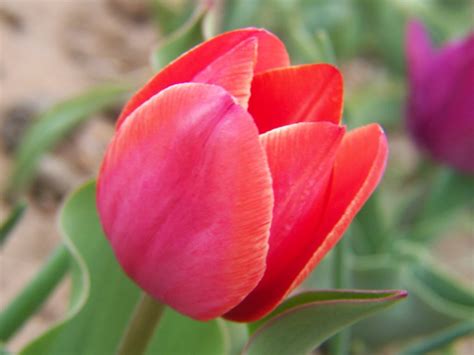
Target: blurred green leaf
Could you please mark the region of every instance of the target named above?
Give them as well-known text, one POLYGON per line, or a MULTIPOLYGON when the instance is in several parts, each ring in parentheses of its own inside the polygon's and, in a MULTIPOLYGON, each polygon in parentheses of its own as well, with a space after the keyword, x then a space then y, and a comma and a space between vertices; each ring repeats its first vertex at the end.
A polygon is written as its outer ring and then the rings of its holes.
POLYGON ((68 253, 65 247, 61 245, 56 249, 48 260, 28 284, 0 313, 0 341, 6 341, 18 331, 21 327, 39 308, 45 301, 62 279, 67 272, 70 258, 68 253))
POLYGON ((249 334, 248 328, 246 324, 227 321, 222 320, 221 324, 225 327, 228 341, 230 343, 228 347, 228 351, 229 355, 240 355, 244 347, 248 340, 249 334))
POLYGON ((463 175, 457 172, 447 169, 441 168, 434 175, 434 180, 429 188, 428 196, 419 208, 410 234, 410 238, 422 241, 432 241, 444 231, 452 225, 452 217, 457 211, 470 205, 474 205, 474 180, 471 176, 463 175))
POLYGON ((204 40, 203 29, 203 22, 209 9, 208 5, 203 5, 198 7, 189 20, 181 27, 164 40, 165 41, 152 52, 151 61, 153 68, 158 71, 159 70, 190 49, 204 40))
POLYGON ((3 344, 0 344, 0 355, 9 355, 12 353, 10 352, 5 348, 3 344))
MULTIPOLYGON (((403 124, 403 109, 405 94, 405 83, 393 76, 386 76, 387 73, 374 66, 368 66, 362 69, 362 74, 367 76, 362 83, 354 87, 349 87, 346 93, 345 100, 346 110, 350 111, 350 119, 348 123, 349 128, 359 127, 374 122, 379 122, 386 129, 392 129, 403 124)), ((360 71, 357 67, 351 68, 347 70, 360 71)))
MULTIPOLYGON (((60 224, 63 236, 73 258, 71 307, 67 316, 64 320, 33 341, 20 352, 24 355, 36 355, 40 354, 57 355, 67 354, 72 352, 76 355, 103 354, 114 354, 141 292, 125 275, 116 261, 112 251, 102 231, 95 205, 95 183, 91 182, 78 189, 67 201, 60 215, 60 224)), ((192 320, 177 314, 172 309, 167 309, 162 321, 149 346, 150 350, 146 354, 177 354, 169 351, 177 346, 186 354, 221 354, 226 347, 224 329, 216 320, 205 323, 192 320), (182 334, 186 334, 187 340, 183 341, 182 334)))
POLYGON ((411 345, 407 348, 401 352, 401 355, 421 355, 429 353, 433 351, 441 349, 449 345, 458 339, 462 337, 468 336, 474 334, 474 321, 471 320, 457 324, 433 335, 422 339, 411 345))
POLYGON ((351 241, 353 242, 354 250, 359 254, 376 254, 390 252, 391 239, 379 197, 381 192, 377 189, 357 215, 356 218, 351 227, 352 235, 351 241))
POLYGON ((267 6, 269 1, 265 0, 224 0, 223 17, 222 23, 223 27, 223 30, 230 30, 242 27, 253 26, 263 26, 263 21, 267 23, 272 14, 268 14, 273 11, 274 3, 271 9, 267 6), (261 15, 265 9, 265 19, 263 19, 261 15))
POLYGON ((17 203, 8 216, 0 225, 0 248, 6 240, 8 236, 23 216, 26 209, 26 203, 22 202, 17 203))
POLYGON ((271 355, 306 354, 318 346, 324 341, 345 327, 386 308, 405 297, 406 293, 402 291, 347 291, 331 290, 329 291, 317 291, 303 293, 290 298, 281 305, 268 317, 263 320, 251 325, 254 331, 244 351, 245 354, 271 355))
POLYGON ((395 308, 357 324, 353 329, 356 338, 361 338, 370 347, 375 348, 400 341, 408 341, 432 334, 473 316, 472 299, 472 291, 440 272, 431 259, 427 259, 427 250, 421 247, 417 247, 412 243, 404 246, 405 254, 398 258, 394 253, 385 256, 379 255, 354 258, 352 266, 353 272, 352 278, 353 282, 352 287, 362 288, 385 287, 394 287, 407 289, 410 295, 406 302, 395 308), (385 327, 386 324, 391 324, 390 328, 385 327))
POLYGON ((14 194, 20 192, 27 184, 31 179, 38 163, 43 154, 80 123, 90 118, 92 114, 122 101, 131 88, 125 86, 109 85, 102 85, 94 88, 71 99, 62 102, 54 106, 49 110, 40 116, 29 129, 24 137, 18 150, 12 174, 9 181, 9 191, 14 194))
POLYGON ((150 0, 154 19, 161 35, 166 36, 173 32, 183 24, 193 11, 196 1, 192 0, 179 1, 161 0, 150 0))
POLYGON ((470 289, 444 271, 440 270, 440 268, 432 263, 426 261, 413 266, 411 275, 412 281, 412 286, 418 290, 418 293, 423 295, 425 300, 430 303, 440 311, 444 312, 449 315, 460 319, 470 319, 474 318, 474 289, 470 289))
POLYGON ((170 309, 166 309, 164 315, 159 324, 147 350, 146 354, 151 355, 173 355, 177 354, 210 355, 216 355, 227 354, 229 351, 230 344, 226 343, 224 339, 227 331, 222 320, 217 320, 209 322, 203 322, 195 321, 170 309))

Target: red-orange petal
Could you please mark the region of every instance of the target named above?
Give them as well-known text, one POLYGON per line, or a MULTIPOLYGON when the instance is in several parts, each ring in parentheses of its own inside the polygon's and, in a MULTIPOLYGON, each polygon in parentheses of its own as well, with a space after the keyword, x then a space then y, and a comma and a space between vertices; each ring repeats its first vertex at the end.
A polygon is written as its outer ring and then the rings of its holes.
MULTIPOLYGON (((228 65, 227 74, 235 66, 238 71, 242 69, 241 65, 244 60, 251 61, 255 65, 253 72, 257 73, 271 69, 289 65, 288 55, 283 43, 273 34, 263 29, 247 28, 232 31, 222 34, 203 43, 185 53, 167 66, 157 74, 141 89, 133 96, 125 106, 117 122, 118 128, 128 115, 150 98, 167 87, 173 84, 196 81, 195 78, 212 65, 222 56, 227 55, 227 59, 219 64, 219 70, 223 70, 222 64, 228 65), (243 42, 252 38, 257 41, 257 54, 256 58, 244 47, 242 52, 236 53, 236 47, 243 42)), ((230 87, 222 86, 227 90, 233 95, 236 91, 240 96, 242 89, 234 79, 230 83, 230 87)), ((245 76, 241 78, 243 88, 247 87, 252 79, 253 71, 251 77, 245 76)), ((211 84, 219 84, 217 81, 205 81, 211 84)), ((229 82, 219 82, 224 85, 229 82)), ((207 74, 207 79, 212 76, 207 74)))
POLYGON ((223 89, 214 85, 188 83, 171 86, 141 105, 116 133, 108 149, 99 175, 97 199, 99 213, 104 230, 121 265, 129 276, 149 294, 188 316, 201 320, 207 320, 221 315, 239 303, 256 285, 264 274, 273 204, 270 172, 264 150, 260 143, 257 129, 250 115, 223 89))
POLYGON ((327 207, 317 232, 317 237, 322 239, 322 243, 295 280, 289 289, 292 290, 301 284, 307 276, 340 239, 355 216, 376 188, 384 172, 388 156, 388 146, 385 134, 379 124, 371 124, 351 131, 345 136, 338 151, 333 172, 327 207))
POLYGON ((254 321, 273 309, 287 293, 288 289, 308 260, 314 253, 321 242, 315 233, 321 222, 321 215, 324 211, 327 197, 327 189, 338 147, 344 134, 345 128, 328 122, 318 122, 316 123, 300 123, 279 128, 261 135, 261 140, 266 150, 272 176, 275 201, 270 237, 270 247, 267 259, 267 267, 264 276, 258 285, 242 303, 224 316, 229 319, 239 321, 254 321))
POLYGON ((343 82, 342 75, 336 67, 328 64, 310 64, 276 69, 256 75, 253 79, 249 104, 249 111, 253 117, 261 133, 286 125, 299 122, 309 122, 324 121, 339 123, 342 115, 343 99, 343 82))

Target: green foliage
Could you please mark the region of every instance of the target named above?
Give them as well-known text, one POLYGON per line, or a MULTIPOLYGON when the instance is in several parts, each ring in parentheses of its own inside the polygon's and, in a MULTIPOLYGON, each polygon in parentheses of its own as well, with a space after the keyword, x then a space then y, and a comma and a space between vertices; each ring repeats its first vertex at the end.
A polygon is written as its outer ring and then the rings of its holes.
POLYGON ((22 218, 26 209, 26 203, 22 202, 18 202, 12 210, 8 216, 0 225, 0 248, 4 244, 8 237, 11 232, 22 218))
POLYGON ((42 268, 22 291, 16 296, 14 300, 1 311, 0 316, 0 341, 7 341, 39 308, 46 300, 51 293, 67 272, 69 261, 69 255, 65 248, 61 246, 54 252, 42 268))
POLYGON ((410 297, 398 307, 382 314, 374 316, 370 321, 364 321, 354 326, 354 333, 355 337, 364 339, 365 343, 372 347, 379 347, 389 343, 404 342, 429 336, 455 324, 469 319, 474 316, 474 290, 467 288, 445 272, 439 269, 436 262, 423 253, 414 245, 403 245, 398 252, 394 252, 384 257, 377 255, 369 257, 358 257, 353 260, 352 275, 353 287, 362 288, 375 288, 392 287, 408 289, 410 297))
POLYGON ((271 355, 302 354, 307 354, 331 336, 335 334, 343 328, 357 321, 384 309, 406 296, 403 292, 395 291, 366 292, 362 291, 316 291, 301 294, 290 298, 277 308, 268 318, 250 326, 254 331, 244 351, 245 354, 271 355))
POLYGON ((197 8, 193 14, 185 24, 166 38, 152 53, 151 61, 153 68, 157 71, 191 48, 204 40, 203 29, 203 22, 208 10, 208 6, 202 6, 197 8))
POLYGON ((36 167, 43 154, 80 123, 90 118, 92 114, 111 106, 123 100, 125 94, 129 92, 129 88, 125 86, 109 85, 103 85, 92 89, 75 97, 57 104, 40 116, 30 128, 23 139, 17 153, 14 167, 9 182, 9 192, 14 193, 21 192, 32 178, 36 167))
POLYGON ((443 331, 437 333, 427 338, 417 342, 411 345, 407 348, 401 352, 401 355, 421 355, 429 353, 436 350, 441 349, 449 345, 460 338, 472 335, 474 335, 474 321, 470 320, 465 322, 458 324, 443 331))

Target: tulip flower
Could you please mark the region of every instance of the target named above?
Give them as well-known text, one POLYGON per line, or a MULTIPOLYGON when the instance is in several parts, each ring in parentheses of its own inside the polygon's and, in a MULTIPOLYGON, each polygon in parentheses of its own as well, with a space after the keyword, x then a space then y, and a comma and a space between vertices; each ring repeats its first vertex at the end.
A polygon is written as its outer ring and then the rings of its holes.
POLYGON ((297 287, 340 238, 357 212, 376 187, 386 165, 387 147, 385 135, 378 125, 372 124, 347 133, 341 124, 343 86, 341 74, 335 67, 325 64, 291 66, 284 46, 276 36, 262 29, 247 28, 228 32, 205 42, 186 53, 164 68, 130 99, 119 118, 115 134, 107 150, 98 179, 97 204, 104 231, 122 268, 149 295, 182 313, 198 320, 206 320, 221 316, 234 321, 254 321, 266 315, 297 287))
POLYGON ((408 99, 407 116, 407 126, 417 145, 429 153, 436 159, 457 169, 467 172, 474 172, 474 33, 470 34, 466 39, 447 44, 443 48, 433 49, 428 34, 421 23, 414 21, 408 24, 406 43, 410 92, 408 99))

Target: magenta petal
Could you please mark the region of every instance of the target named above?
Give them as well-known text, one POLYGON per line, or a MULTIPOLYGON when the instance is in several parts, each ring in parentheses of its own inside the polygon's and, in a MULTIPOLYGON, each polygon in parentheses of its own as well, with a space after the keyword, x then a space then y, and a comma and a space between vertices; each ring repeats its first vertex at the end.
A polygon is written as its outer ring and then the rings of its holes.
POLYGON ((474 102, 472 95, 474 84, 474 33, 469 34, 466 38, 448 43, 440 48, 432 49, 428 35, 422 24, 417 22, 411 22, 408 28, 407 35, 407 59, 410 91, 407 108, 407 126, 417 144, 434 158, 460 170, 473 173, 474 169, 474 102))
POLYGON ((250 115, 224 90, 218 86, 203 84, 179 84, 164 90, 139 107, 117 132, 107 151, 99 176, 97 201, 100 216, 105 232, 120 263, 128 275, 148 293, 186 315, 201 320, 210 319, 221 315, 239 303, 257 284, 264 274, 273 204, 271 178, 265 153, 259 141, 257 129, 250 115))

